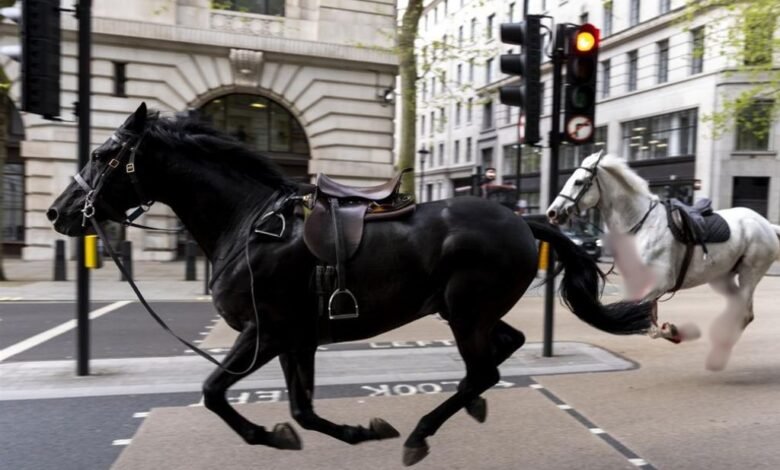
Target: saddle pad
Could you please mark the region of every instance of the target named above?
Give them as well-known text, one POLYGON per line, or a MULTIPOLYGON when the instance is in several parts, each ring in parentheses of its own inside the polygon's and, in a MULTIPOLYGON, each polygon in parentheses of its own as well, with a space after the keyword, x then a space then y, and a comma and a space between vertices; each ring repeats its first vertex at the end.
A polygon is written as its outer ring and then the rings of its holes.
POLYGON ((719 215, 714 213, 704 217, 704 231, 702 235, 702 242, 707 243, 718 243, 728 241, 730 237, 730 229, 726 221, 719 215))

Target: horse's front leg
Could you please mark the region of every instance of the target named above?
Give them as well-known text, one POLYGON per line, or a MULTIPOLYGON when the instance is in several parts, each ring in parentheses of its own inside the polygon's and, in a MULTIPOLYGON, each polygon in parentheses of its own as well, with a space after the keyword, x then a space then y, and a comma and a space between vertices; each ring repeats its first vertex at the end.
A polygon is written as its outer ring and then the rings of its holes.
POLYGON ((369 427, 336 424, 323 418, 316 414, 313 407, 314 373, 314 360, 316 347, 280 354, 280 360, 287 382, 291 413, 293 417, 303 428, 320 432, 350 444, 356 444, 370 440, 377 440, 398 437, 399 433, 395 428, 385 421, 379 418, 372 418, 369 427))
POLYGON ((286 423, 277 424, 271 432, 267 431, 264 427, 252 423, 236 411, 228 402, 226 398, 226 392, 230 387, 268 362, 278 354, 277 350, 266 343, 257 340, 257 327, 249 326, 241 333, 223 361, 222 366, 229 371, 218 368, 208 377, 203 386, 204 405, 219 416, 238 434, 249 444, 258 444, 283 449, 300 450, 302 446, 300 439, 290 424, 286 423))

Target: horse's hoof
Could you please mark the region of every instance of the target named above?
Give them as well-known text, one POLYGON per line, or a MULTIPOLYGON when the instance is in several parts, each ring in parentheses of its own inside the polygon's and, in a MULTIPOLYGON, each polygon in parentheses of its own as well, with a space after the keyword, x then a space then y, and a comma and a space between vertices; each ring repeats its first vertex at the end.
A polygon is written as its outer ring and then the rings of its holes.
POLYGON ((273 446, 279 449, 288 450, 302 450, 302 442, 294 428, 288 423, 277 423, 272 432, 272 438, 273 446))
POLYGON ((378 440, 400 437, 400 434, 394 427, 384 420, 380 418, 372 418, 370 421, 370 429, 378 436, 377 439, 378 440))
POLYGON ((487 400, 481 397, 479 397, 466 405, 466 409, 467 413, 480 423, 485 423, 487 416, 487 400))
POLYGON ((409 466, 414 465, 427 456, 429 452, 429 448, 427 444, 423 441, 423 446, 419 447, 412 447, 404 446, 403 459, 403 466, 409 466))

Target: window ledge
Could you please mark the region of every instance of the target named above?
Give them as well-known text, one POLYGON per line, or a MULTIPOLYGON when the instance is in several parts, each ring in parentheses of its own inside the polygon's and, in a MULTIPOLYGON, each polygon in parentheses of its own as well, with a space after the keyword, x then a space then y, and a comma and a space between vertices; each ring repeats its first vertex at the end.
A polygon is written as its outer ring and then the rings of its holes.
POLYGON ((777 157, 777 152, 773 150, 735 150, 731 152, 731 157, 752 157, 750 158, 759 157, 777 157))

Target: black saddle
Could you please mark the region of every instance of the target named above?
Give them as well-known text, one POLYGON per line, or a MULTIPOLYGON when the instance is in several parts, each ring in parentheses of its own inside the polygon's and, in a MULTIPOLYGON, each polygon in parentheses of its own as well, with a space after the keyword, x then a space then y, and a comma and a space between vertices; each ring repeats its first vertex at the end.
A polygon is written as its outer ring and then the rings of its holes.
POLYGON ((309 195, 309 206, 311 210, 304 224, 304 241, 313 254, 328 265, 335 266, 336 284, 328 302, 328 314, 331 319, 354 318, 358 317, 358 303, 352 292, 346 288, 346 274, 345 263, 356 254, 361 242, 366 221, 396 219, 411 214, 415 208, 413 195, 399 193, 402 175, 411 169, 407 169, 399 172, 387 182, 373 187, 354 187, 340 184, 323 174, 319 174, 314 192, 309 195))
POLYGON ((677 199, 668 199, 663 202, 666 207, 669 227, 676 239, 685 244, 696 244, 701 245, 706 253, 706 243, 717 243, 727 241, 730 237, 730 229, 726 221, 719 215, 714 212, 711 206, 712 202, 708 197, 699 200, 692 206, 687 205, 677 199))

